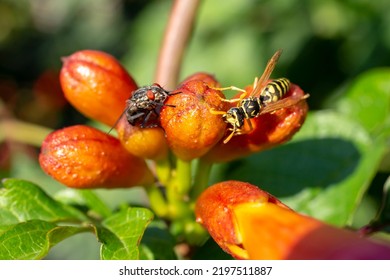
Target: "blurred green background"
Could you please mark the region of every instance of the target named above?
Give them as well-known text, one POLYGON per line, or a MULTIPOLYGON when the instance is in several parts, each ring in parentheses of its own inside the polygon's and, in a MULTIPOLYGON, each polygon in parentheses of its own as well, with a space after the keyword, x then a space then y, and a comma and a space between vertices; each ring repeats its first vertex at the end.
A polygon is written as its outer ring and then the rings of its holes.
MULTIPOLYGON (((255 76, 260 76, 267 61, 277 49, 283 49, 283 54, 272 77, 286 77, 312 95, 308 101, 311 111, 327 108, 359 74, 369 69, 390 65, 390 2, 386 0, 351 0, 347 1, 325 0, 283 0, 263 1, 247 0, 243 1, 205 0, 201 4, 190 42, 184 58, 181 79, 198 71, 213 73, 223 86, 233 85, 243 87, 252 83, 255 76)), ((62 95, 58 79, 58 72, 61 66, 61 58, 82 49, 96 49, 105 51, 117 57, 140 85, 152 84, 159 49, 172 1, 112 0, 66 0, 60 1, 38 0, 0 0, 0 119, 12 118, 53 129, 80 123, 92 123, 66 103, 62 95)), ((44 175, 37 162, 39 148, 18 142, 4 141, 4 137, 0 134, 0 177, 15 177, 30 180, 46 188, 48 192, 53 193, 64 187, 44 175)), ((81 234, 57 246, 62 248, 51 254, 50 258, 94 258, 99 254, 95 238, 86 238, 81 234), (89 242, 97 248, 76 253, 66 243, 84 247, 89 242)), ((388 174, 379 172, 372 183, 371 194, 379 195, 388 174)), ((123 191, 99 191, 106 200, 114 206, 123 191)), ((129 199, 141 195, 134 189, 134 196, 126 194, 129 199)))

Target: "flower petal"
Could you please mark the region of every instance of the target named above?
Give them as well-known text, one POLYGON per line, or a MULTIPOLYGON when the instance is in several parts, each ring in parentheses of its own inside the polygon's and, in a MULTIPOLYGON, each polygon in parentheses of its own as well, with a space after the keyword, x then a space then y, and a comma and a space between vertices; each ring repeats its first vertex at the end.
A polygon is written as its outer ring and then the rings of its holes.
POLYGON ((248 253, 248 259, 319 259, 326 260, 343 259, 390 259, 390 247, 370 240, 359 237, 356 233, 328 225, 318 220, 305 216, 293 211, 290 211, 273 204, 264 204, 262 205, 252 203, 240 205, 234 209, 234 213, 237 220, 238 228, 242 236, 242 240, 243 246, 248 253))
POLYGON ((237 259, 390 259, 390 245, 369 239, 361 238, 357 233, 331 226, 320 221, 300 214, 292 210, 268 193, 250 184, 237 181, 226 181, 214 185, 205 190, 197 200, 195 211, 197 221, 203 225, 221 248, 237 259))

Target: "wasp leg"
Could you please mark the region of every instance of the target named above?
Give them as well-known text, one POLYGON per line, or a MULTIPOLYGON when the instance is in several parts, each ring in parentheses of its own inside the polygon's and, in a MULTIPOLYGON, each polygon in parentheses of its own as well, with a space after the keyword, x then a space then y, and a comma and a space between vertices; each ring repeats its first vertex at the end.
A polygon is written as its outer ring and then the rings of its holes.
POLYGON ((241 94, 239 98, 229 99, 227 99, 219 98, 225 102, 232 103, 234 103, 241 102, 247 95, 247 93, 245 92, 241 94))
POLYGON ((226 138, 223 142, 224 144, 228 143, 235 134, 234 130, 229 134, 228 138, 227 136, 226 138))
POLYGON ((227 129, 232 131, 226 138, 223 142, 225 144, 229 142, 233 136, 242 135, 250 133, 253 129, 253 128, 250 118, 249 121, 249 129, 247 130, 240 129, 236 127, 231 128, 227 129))
POLYGON ((222 101, 230 103, 233 103, 241 101, 247 94, 247 93, 244 89, 240 89, 240 88, 234 86, 230 86, 230 87, 219 88, 211 87, 212 89, 221 91, 226 90, 235 90, 241 92, 243 92, 240 96, 239 98, 231 99, 226 99, 219 96, 218 96, 222 101))
POLYGON ((240 129, 237 129, 235 126, 234 128, 231 128, 227 129, 233 131, 227 136, 223 142, 225 144, 229 142, 233 136, 238 135, 237 133, 241 132, 240 131, 240 129))
POLYGON ((249 126, 249 130, 245 133, 250 133, 253 129, 253 127, 251 119, 248 119, 249 126))
POLYGON ((224 102, 231 103, 235 103, 239 102, 244 99, 247 95, 247 92, 243 92, 240 96, 239 98, 229 99, 221 98, 223 97, 218 96, 220 100, 222 100, 224 102))
POLYGON ((253 125, 252 124, 251 119, 247 119, 248 124, 249 128, 247 129, 236 129, 236 131, 235 135, 242 135, 250 133, 253 129, 253 125))
POLYGON ((228 90, 233 90, 242 92, 246 92, 245 90, 234 86, 231 86, 227 87, 220 88, 214 87, 209 87, 212 89, 221 91, 228 90))
POLYGON ((226 114, 226 111, 221 111, 215 110, 212 108, 210 108, 209 111, 211 114, 219 115, 223 115, 226 114))

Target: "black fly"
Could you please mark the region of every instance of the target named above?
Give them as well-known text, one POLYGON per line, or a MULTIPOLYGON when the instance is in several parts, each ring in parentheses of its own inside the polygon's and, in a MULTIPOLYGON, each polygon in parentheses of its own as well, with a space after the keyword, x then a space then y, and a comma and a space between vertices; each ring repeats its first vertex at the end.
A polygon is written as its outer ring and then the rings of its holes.
POLYGON ((129 124, 133 126, 139 125, 142 128, 148 128, 157 127, 159 124, 159 118, 160 111, 163 106, 175 107, 174 105, 166 104, 164 103, 169 96, 174 95, 181 92, 177 92, 173 93, 166 90, 158 84, 155 83, 149 86, 144 86, 139 88, 132 92, 131 97, 126 100, 126 105, 125 109, 117 121, 113 126, 108 133, 113 129, 122 117, 124 115, 126 115, 126 118, 129 124))
POLYGON ((126 107, 125 111, 126 117, 130 125, 140 125, 141 128, 152 127, 156 127, 158 124, 158 118, 160 111, 163 106, 167 106, 174 107, 174 105, 164 104, 165 101, 169 96, 177 94, 166 90, 156 83, 155 83, 150 86, 141 87, 134 91, 131 96, 126 102, 126 107))

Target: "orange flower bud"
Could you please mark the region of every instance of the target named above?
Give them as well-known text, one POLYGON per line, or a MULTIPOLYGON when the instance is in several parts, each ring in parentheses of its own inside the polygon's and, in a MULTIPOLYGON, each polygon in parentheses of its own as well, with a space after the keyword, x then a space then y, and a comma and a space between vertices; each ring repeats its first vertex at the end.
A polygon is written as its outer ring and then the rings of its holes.
POLYGON ((70 56, 63 58, 63 65, 60 75, 60 82, 66 98, 75 108, 88 117, 102 122, 112 127, 125 108, 125 102, 137 87, 136 83, 116 59, 110 55, 103 52, 91 50, 84 50, 75 53, 70 56))
MULTIPOLYGON (((294 105, 279 109, 273 112, 263 114, 257 117, 251 119, 253 128, 249 133, 241 135, 233 136, 231 140, 225 144, 222 141, 211 150, 205 157, 207 159, 213 162, 224 162, 233 160, 250 154, 268 149, 288 141, 298 131, 305 120, 308 110, 306 98, 294 105)), ((286 93, 285 98, 292 96, 299 98, 304 96, 305 94, 301 88, 294 84, 290 84, 290 91, 286 93)), ((250 85, 246 90, 249 95, 252 90, 250 85)), ((227 131, 225 138, 232 131, 227 131)), ((239 93, 235 98, 237 98, 243 93, 239 93)))
POLYGON ((164 159, 168 154, 168 147, 163 130, 157 127, 153 128, 141 128, 138 126, 133 126, 129 124, 127 120, 125 115, 123 115, 118 123, 117 128, 118 136, 122 144, 126 149, 127 151, 136 156, 149 159, 156 160, 164 159))
POLYGON ((234 257, 240 259, 390 259, 390 246, 360 237, 355 233, 328 225, 322 222, 300 214, 290 209, 272 196, 256 187, 247 183, 232 181, 227 181, 212 186, 205 191, 199 198, 196 205, 196 210, 197 221, 204 225, 214 239, 223 249, 234 257))
POLYGON ((186 78, 186 79, 181 83, 184 84, 190 81, 198 80, 202 81, 208 85, 210 87, 219 88, 220 86, 219 82, 216 79, 213 75, 208 73, 202 72, 198 72, 186 78))
POLYGON ((94 128, 82 125, 77 125, 55 131, 47 136, 42 145, 39 161, 42 168, 45 172, 53 177, 58 181, 70 187, 79 188, 105 188, 128 187, 137 185, 146 184, 153 182, 153 177, 146 164, 143 160, 128 153, 120 143, 119 140, 94 128))
POLYGON ((209 109, 214 108, 222 110, 226 109, 226 104, 219 97, 223 97, 222 93, 209 87, 206 83, 200 80, 191 80, 182 84, 176 91, 181 93, 169 97, 165 103, 175 107, 167 106, 163 107, 161 111, 160 118, 161 124, 166 133, 168 144, 177 157, 185 161, 200 157, 209 151, 222 137, 225 131, 226 125, 220 116, 211 113, 209 109))

